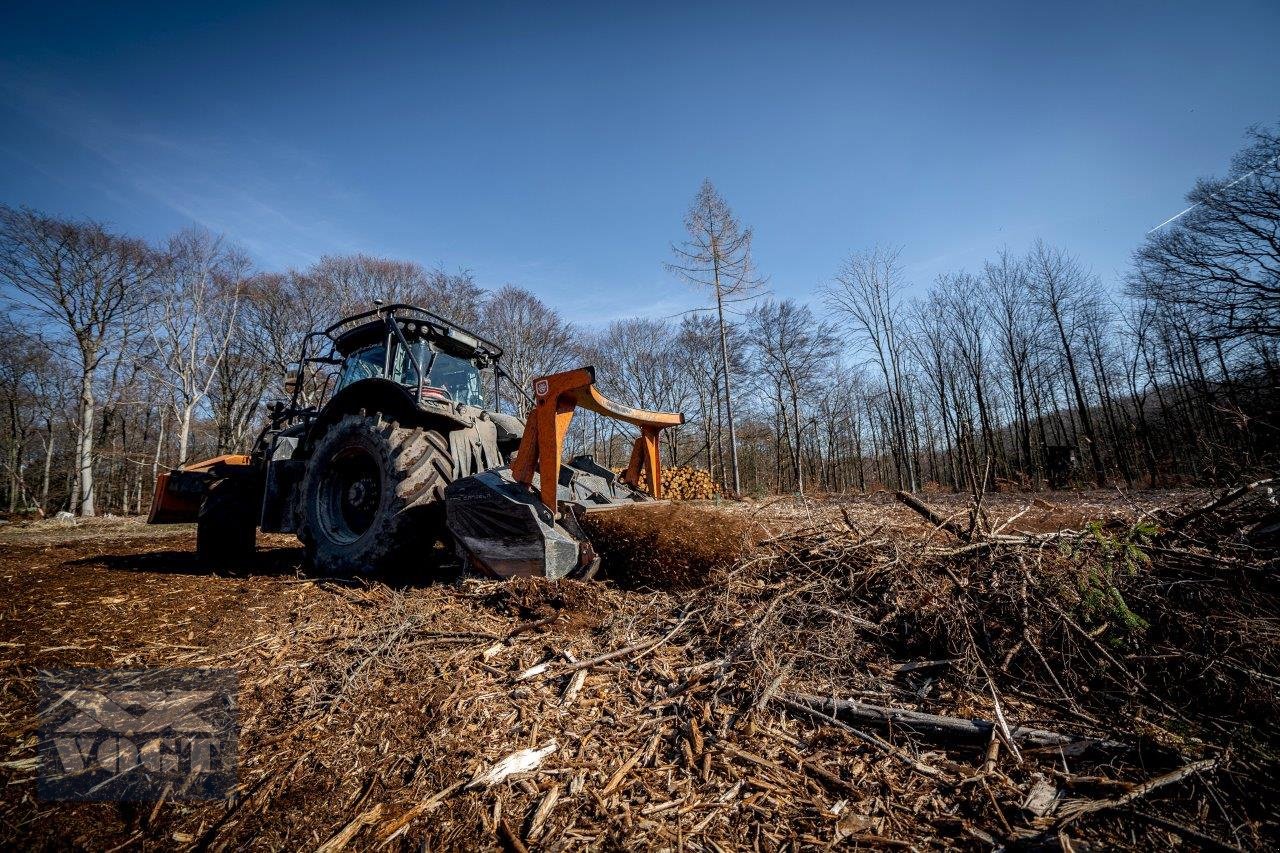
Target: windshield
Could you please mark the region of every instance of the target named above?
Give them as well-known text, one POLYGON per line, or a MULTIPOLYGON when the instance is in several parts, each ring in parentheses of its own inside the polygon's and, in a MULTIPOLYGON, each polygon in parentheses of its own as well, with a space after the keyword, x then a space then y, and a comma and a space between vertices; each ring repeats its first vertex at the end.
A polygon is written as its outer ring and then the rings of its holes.
MULTIPOLYGON (((419 340, 411 343, 414 357, 420 365, 430 364, 427 379, 423 384, 425 396, 429 389, 441 389, 450 400, 479 407, 485 406, 479 370, 471 361, 440 351, 432 352, 426 342, 419 340)), ((398 357, 395 372, 402 384, 417 386, 417 374, 412 361, 404 356, 402 347, 397 347, 398 357)))
POLYGON ((354 353, 347 357, 343 363, 340 377, 337 386, 339 390, 354 382, 364 379, 383 376, 385 362, 385 347, 379 344, 354 353))
MULTIPOLYGON (((420 365, 430 364, 427 380, 423 383, 425 396, 444 396, 453 401, 480 407, 485 406, 480 371, 468 360, 440 351, 433 353, 425 340, 417 340, 410 343, 414 357, 420 365)), ((359 380, 384 376, 386 348, 380 344, 352 353, 344 360, 337 388, 341 389, 359 380)), ((407 357, 404 347, 397 344, 390 378, 408 386, 417 386, 417 372, 411 359, 407 357)))

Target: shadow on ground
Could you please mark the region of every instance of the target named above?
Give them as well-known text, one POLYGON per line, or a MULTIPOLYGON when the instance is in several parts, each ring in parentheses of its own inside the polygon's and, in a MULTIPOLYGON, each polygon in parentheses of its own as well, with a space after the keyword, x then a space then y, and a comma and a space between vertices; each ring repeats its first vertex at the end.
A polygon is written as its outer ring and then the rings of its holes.
POLYGON ((328 577, 306 565, 304 548, 298 547, 258 548, 251 558, 234 562, 211 562, 200 559, 193 550, 165 550, 103 554, 67 561, 67 566, 96 566, 126 572, 235 578, 272 577, 325 578, 336 581, 379 581, 394 587, 417 587, 458 580, 462 575, 462 566, 452 554, 435 549, 423 555, 420 563, 377 574, 328 577))
POLYGON ((104 554, 68 561, 69 566, 98 566, 120 571, 244 578, 249 577, 296 575, 309 575, 304 569, 304 552, 301 547, 285 548, 259 549, 251 558, 233 563, 211 562, 199 559, 193 550, 166 550, 104 554))

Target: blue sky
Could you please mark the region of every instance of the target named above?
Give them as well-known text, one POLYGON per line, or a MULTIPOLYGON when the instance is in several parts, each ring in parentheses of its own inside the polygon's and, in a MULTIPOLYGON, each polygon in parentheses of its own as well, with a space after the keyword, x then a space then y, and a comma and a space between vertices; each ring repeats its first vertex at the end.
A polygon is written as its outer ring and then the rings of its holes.
POLYGON ((1108 284, 1117 280, 1145 231, 1179 210, 1195 177, 1223 172, 1249 125, 1280 121, 1280 3, 1270 2, 1106 4, 756 4, 324 3, 6 3, 0 14, 0 201, 105 221, 153 240, 194 221, 225 232, 246 247, 263 269, 306 264, 323 254, 359 251, 473 269, 486 286, 526 285, 578 322, 675 313, 699 299, 662 268, 699 181, 710 176, 756 237, 756 261, 777 295, 808 298, 851 250, 901 244, 912 281, 923 287, 941 272, 978 265, 1004 245, 1019 251, 1038 236, 1073 250, 1108 284))

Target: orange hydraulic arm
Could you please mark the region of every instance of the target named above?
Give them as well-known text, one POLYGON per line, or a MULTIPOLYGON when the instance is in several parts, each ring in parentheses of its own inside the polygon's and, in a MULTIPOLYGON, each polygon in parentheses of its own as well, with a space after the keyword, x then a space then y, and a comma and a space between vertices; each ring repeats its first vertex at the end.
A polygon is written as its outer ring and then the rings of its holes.
POLYGON ((530 486, 535 472, 540 475, 540 498, 554 514, 557 510, 557 489, 564 442, 576 408, 580 408, 632 424, 640 429, 623 481, 638 489, 642 470, 646 476, 652 497, 661 498, 661 472, 657 441, 660 430, 685 423, 684 414, 678 413, 645 411, 614 403, 603 396, 594 385, 594 368, 588 367, 539 378, 534 382, 535 404, 529 416, 512 470, 515 479, 530 486))

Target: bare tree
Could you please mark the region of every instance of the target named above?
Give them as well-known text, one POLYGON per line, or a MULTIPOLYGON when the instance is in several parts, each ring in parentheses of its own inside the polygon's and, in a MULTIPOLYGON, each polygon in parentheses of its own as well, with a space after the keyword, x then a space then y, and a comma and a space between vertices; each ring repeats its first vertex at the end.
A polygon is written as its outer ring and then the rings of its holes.
POLYGON ((786 402, 777 395, 783 415, 781 419, 789 430, 788 441, 798 494, 804 495, 803 432, 802 405, 811 393, 829 384, 829 374, 838 346, 835 328, 829 323, 816 320, 810 309, 791 300, 776 302, 769 300, 755 307, 748 320, 749 338, 758 356, 759 375, 775 377, 779 389, 787 394, 786 402), (787 401, 790 405, 789 417, 785 417, 787 401))
POLYGON ((1236 155, 1227 178, 1199 180, 1186 199, 1191 206, 1182 216, 1151 234, 1135 256, 1135 272, 1128 287, 1134 295, 1160 303, 1187 307, 1209 319, 1205 333, 1220 340, 1246 335, 1280 338, 1280 133, 1258 127, 1249 133, 1250 145, 1236 155))
MULTIPOLYGON (((683 370, 683 363, 679 355, 676 332, 666 321, 643 318, 613 321, 602 333, 585 337, 579 350, 582 356, 594 362, 598 368, 597 381, 607 395, 644 409, 683 411, 694 395, 693 384, 683 370)), ((632 428, 611 419, 604 419, 598 425, 606 430, 607 458, 612 458, 613 439, 623 437, 629 445, 635 434, 632 428)), ((667 430, 661 438, 673 459, 678 450, 681 430, 667 430)), ((583 421, 595 423, 594 416, 583 421)))
POLYGON ((1033 474, 1037 467, 1033 457, 1028 383, 1032 351, 1041 343, 1041 332, 1035 321, 1035 313, 1029 299, 1029 283, 1025 265, 1006 251, 1002 251, 995 261, 984 264, 984 278, 990 297, 988 309, 994 326, 995 341, 1013 398, 1022 473, 1033 474))
POLYGON ((479 321, 483 300, 483 290, 476 284, 470 271, 464 270, 451 274, 439 268, 429 271, 416 262, 380 258, 362 254, 345 256, 325 256, 304 274, 312 291, 318 297, 334 305, 333 318, 373 308, 376 301, 415 304, 460 324, 469 325, 479 321))
MULTIPOLYGON (((673 355, 690 390, 692 404, 698 409, 689 422, 701 426, 707 471, 717 472, 721 483, 730 481, 724 442, 723 369, 720 325, 715 318, 701 314, 683 317, 673 343, 673 355)), ((738 324, 729 324, 726 329, 730 359, 729 366, 736 382, 746 368, 743 357, 744 345, 738 324)))
MULTIPOLYGON (((323 329, 341 317, 339 301, 333 290, 317 286, 314 279, 303 273, 291 271, 285 273, 269 273, 252 276, 243 284, 240 309, 241 330, 247 349, 246 355, 258 360, 264 375, 263 394, 274 385, 283 395, 286 375, 298 356, 304 339, 309 332, 323 329)), ((313 375, 301 375, 304 403, 314 403, 324 377, 317 378, 313 375)), ((300 371, 306 366, 298 365, 300 371)))
POLYGON ((29 336, 25 335, 10 316, 0 317, 0 337, 6 344, 0 348, 0 423, 3 427, 0 443, 4 449, 0 463, 6 474, 5 492, 8 512, 15 513, 20 503, 30 500, 25 473, 27 450, 38 420, 38 375, 49 360, 47 351, 29 336))
POLYGON ((983 471, 997 464, 1000 458, 986 380, 990 373, 991 351, 988 326, 990 319, 989 296, 983 282, 966 271, 939 277, 937 288, 943 302, 945 315, 954 345, 953 350, 958 356, 977 412, 982 444, 981 455, 975 453, 971 461, 972 475, 980 484, 983 471))
POLYGON ((822 288, 823 298, 829 308, 842 316, 871 349, 874 361, 879 369, 889 395, 888 407, 893 453, 901 482, 914 491, 918 488, 918 475, 908 439, 908 428, 905 362, 905 343, 899 327, 899 318, 903 316, 902 293, 905 286, 900 261, 901 249, 879 249, 853 254, 845 262, 832 283, 822 288))
POLYGON ((170 389, 177 430, 177 465, 187 462, 193 415, 206 402, 237 328, 236 320, 242 286, 249 264, 247 259, 237 248, 227 245, 222 237, 193 226, 170 238, 160 273, 152 335, 159 357, 156 361, 156 374, 170 389))
POLYGON ((742 228, 729 207, 708 178, 702 184, 684 220, 689 239, 671 246, 675 259, 667 268, 691 284, 710 289, 713 296, 718 317, 726 418, 728 428, 732 484, 735 493, 742 492, 733 409, 729 345, 725 305, 750 299, 764 284, 753 268, 751 256, 752 230, 742 228))
POLYGON ((527 290, 511 285, 506 285, 493 294, 485 303, 480 321, 483 331, 502 347, 504 369, 517 389, 511 401, 520 418, 527 415, 529 403, 527 396, 536 377, 568 368, 573 360, 575 331, 559 314, 527 290))
POLYGON ((16 294, 16 305, 56 331, 77 362, 79 386, 77 454, 78 510, 84 516, 94 516, 94 421, 97 410, 95 387, 100 363, 141 316, 156 269, 155 255, 143 242, 113 234, 96 222, 58 219, 30 210, 0 206, 0 275, 16 294))
POLYGON ((1106 486, 1106 473, 1099 444, 1099 439, 1085 394, 1077 354, 1083 327, 1084 314, 1088 306, 1101 298, 1096 283, 1076 260, 1061 250, 1037 241, 1028 258, 1031 288, 1038 309, 1042 311, 1060 346, 1060 354, 1066 367, 1080 422, 1089 451, 1096 485, 1100 488, 1106 486))

